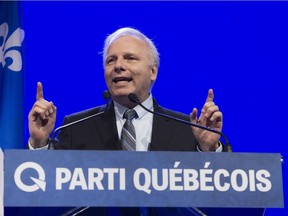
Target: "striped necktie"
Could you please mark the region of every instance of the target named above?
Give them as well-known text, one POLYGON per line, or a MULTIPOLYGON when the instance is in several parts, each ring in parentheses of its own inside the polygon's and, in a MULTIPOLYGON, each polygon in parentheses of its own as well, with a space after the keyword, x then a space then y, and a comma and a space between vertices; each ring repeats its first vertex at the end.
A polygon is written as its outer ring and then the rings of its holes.
POLYGON ((136 138, 135 129, 132 123, 133 118, 138 118, 138 116, 135 110, 133 109, 129 109, 125 111, 123 118, 127 120, 126 121, 122 129, 121 140, 122 149, 124 150, 135 151, 136 149, 136 138))

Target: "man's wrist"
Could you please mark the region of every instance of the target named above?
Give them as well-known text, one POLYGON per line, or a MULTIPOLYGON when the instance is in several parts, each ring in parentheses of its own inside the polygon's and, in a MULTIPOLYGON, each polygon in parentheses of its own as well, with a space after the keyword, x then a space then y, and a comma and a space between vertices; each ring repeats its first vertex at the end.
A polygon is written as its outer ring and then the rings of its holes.
POLYGON ((201 148, 201 146, 199 143, 197 146, 197 150, 200 152, 223 152, 223 147, 221 141, 218 141, 216 145, 213 147, 211 147, 207 149, 201 148))
POLYGON ((29 149, 46 149, 48 148, 49 138, 45 139, 45 141, 42 141, 38 142, 34 140, 32 140, 31 136, 28 140, 28 143, 29 149), (34 143, 39 143, 37 144, 34 143))

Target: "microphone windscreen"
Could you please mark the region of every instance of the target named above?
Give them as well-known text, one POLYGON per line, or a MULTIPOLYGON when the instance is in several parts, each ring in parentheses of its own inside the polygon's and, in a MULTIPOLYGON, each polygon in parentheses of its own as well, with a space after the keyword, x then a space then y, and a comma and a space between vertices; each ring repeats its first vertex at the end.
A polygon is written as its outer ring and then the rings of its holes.
POLYGON ((136 103, 140 103, 138 97, 135 93, 130 93, 128 96, 129 100, 132 102, 136 103))
POLYGON ((107 101, 111 99, 111 93, 107 90, 105 90, 102 95, 105 100, 107 101))

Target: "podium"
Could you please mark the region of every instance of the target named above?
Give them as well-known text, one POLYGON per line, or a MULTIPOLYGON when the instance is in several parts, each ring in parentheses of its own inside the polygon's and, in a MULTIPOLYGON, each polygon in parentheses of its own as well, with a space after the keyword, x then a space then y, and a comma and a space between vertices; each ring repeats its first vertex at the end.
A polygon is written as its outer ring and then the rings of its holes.
POLYGON ((4 154, 4 207, 33 207, 40 208, 56 207, 61 215, 101 215, 94 212, 103 212, 103 214, 118 215, 121 211, 137 209, 143 215, 179 215, 183 216, 190 215, 235 215, 256 212, 252 215, 263 215, 265 208, 284 208, 281 161, 281 154, 259 153, 220 153, 178 152, 147 152, 64 150, 46 151, 13 150, 6 150, 4 154))

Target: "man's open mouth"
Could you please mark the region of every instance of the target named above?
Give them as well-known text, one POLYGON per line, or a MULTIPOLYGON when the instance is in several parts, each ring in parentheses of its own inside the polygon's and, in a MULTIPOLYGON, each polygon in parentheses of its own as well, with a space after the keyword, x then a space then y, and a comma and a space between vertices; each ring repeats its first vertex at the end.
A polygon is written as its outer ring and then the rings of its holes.
POLYGON ((116 77, 111 80, 115 83, 117 83, 123 81, 129 82, 132 81, 132 78, 124 77, 116 77))

